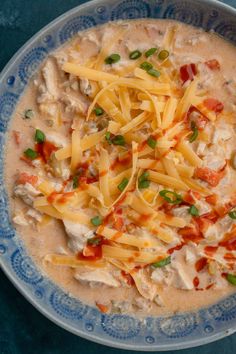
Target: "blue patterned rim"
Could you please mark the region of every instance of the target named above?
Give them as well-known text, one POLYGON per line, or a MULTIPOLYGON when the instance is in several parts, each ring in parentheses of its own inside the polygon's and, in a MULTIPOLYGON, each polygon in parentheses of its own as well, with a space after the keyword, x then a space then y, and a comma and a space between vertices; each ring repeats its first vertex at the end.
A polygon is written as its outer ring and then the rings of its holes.
POLYGON ((40 273, 33 261, 27 254, 24 246, 10 221, 8 201, 4 185, 3 174, 4 166, 3 162, 4 146, 7 135, 7 129, 16 105, 29 80, 47 55, 81 30, 118 19, 155 18, 175 19, 188 24, 203 28, 208 31, 212 29, 222 36, 236 45, 236 11, 228 6, 212 0, 187 0, 95 0, 74 9, 61 16, 39 32, 19 50, 2 72, 0 78, 0 218, 1 222, 0 231, 0 257, 1 267, 12 282, 25 297, 43 314, 58 325, 75 334, 105 345, 127 349, 153 351, 179 349, 201 345, 221 338, 236 331, 236 294, 230 296, 214 305, 195 312, 181 313, 176 315, 163 317, 149 317, 142 321, 135 317, 117 314, 107 315, 101 314, 97 309, 87 306, 77 299, 71 297, 40 273))

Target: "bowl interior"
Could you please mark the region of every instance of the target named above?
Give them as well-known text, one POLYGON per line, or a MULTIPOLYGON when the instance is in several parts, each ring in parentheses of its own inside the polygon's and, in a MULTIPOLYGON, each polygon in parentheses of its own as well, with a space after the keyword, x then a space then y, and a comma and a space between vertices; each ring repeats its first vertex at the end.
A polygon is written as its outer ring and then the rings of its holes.
POLYGON ((54 50, 82 30, 111 21, 122 19, 155 18, 172 19, 203 28, 207 31, 213 30, 226 39, 236 44, 236 11, 216 1, 185 0, 95 0, 74 9, 58 18, 38 33, 15 55, 1 74, 0 81, 0 217, 1 221, 0 230, 0 259, 2 268, 14 284, 30 302, 46 316, 59 325, 76 334, 91 340, 107 345, 126 349, 141 350, 165 350, 178 349, 200 345, 220 338, 236 331, 236 294, 229 297, 207 308, 202 309, 196 312, 181 313, 177 315, 154 318, 150 316, 144 320, 122 314, 102 314, 96 309, 88 306, 76 299, 72 298, 65 292, 40 273, 15 231, 10 219, 8 200, 4 184, 4 145, 7 138, 7 130, 16 105, 29 80, 36 71, 41 62, 54 50))

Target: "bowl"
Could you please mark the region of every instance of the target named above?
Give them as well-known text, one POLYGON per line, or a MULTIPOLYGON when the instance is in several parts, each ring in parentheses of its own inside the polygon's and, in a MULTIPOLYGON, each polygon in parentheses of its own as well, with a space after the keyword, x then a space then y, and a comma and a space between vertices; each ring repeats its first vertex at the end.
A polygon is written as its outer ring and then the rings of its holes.
POLYGON ((67 330, 82 337, 108 346, 134 350, 152 351, 181 349, 200 345, 211 342, 231 334, 236 331, 236 293, 210 306, 194 312, 179 313, 171 316, 153 317, 148 317, 143 320, 122 314, 102 314, 97 309, 93 308, 70 296, 41 273, 28 254, 20 237, 15 231, 10 219, 8 200, 4 183, 4 145, 7 138, 7 131, 14 109, 30 79, 41 63, 48 55, 52 51, 63 44, 80 31, 110 21, 121 19, 154 18, 173 19, 202 28, 208 31, 212 30, 236 45, 236 10, 217 1, 209 0, 148 0, 95 0, 75 8, 56 19, 30 39, 16 54, 1 73, 0 80, 0 234, 0 264, 6 275, 18 289, 38 310, 55 323, 67 330))

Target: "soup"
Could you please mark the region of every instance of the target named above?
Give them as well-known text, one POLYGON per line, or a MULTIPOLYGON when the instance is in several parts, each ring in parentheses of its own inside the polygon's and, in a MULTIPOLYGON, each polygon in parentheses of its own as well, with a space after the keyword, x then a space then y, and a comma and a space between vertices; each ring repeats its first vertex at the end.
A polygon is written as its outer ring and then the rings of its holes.
POLYGON ((111 23, 81 33, 48 57, 25 91, 14 114, 6 147, 5 176, 10 198, 13 222, 28 250, 44 274, 71 294, 90 304, 95 305, 103 312, 119 312, 155 315, 195 309, 208 305, 235 291, 236 277, 236 209, 236 190, 234 181, 236 177, 236 139, 235 129, 236 101, 234 95, 236 84, 234 78, 236 49, 222 39, 211 33, 169 20, 139 20, 135 21, 111 23))

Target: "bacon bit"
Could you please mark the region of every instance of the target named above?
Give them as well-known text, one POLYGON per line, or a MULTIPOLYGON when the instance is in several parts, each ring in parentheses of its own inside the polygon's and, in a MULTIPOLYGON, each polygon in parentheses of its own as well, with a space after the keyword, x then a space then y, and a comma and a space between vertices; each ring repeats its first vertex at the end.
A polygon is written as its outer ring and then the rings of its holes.
POLYGON ((231 253, 227 253, 224 255, 224 259, 228 261, 236 261, 236 257, 232 254, 231 253))
POLYGON ((25 163, 31 167, 35 168, 34 164, 33 164, 32 160, 28 159, 26 156, 22 156, 21 155, 20 160, 25 162, 25 163))
POLYGON ((183 85, 186 81, 190 80, 192 81, 197 73, 197 69, 195 64, 186 64, 180 68, 180 77, 183 83, 183 85))
POLYGON ((196 276, 193 280, 193 284, 195 288, 197 288, 200 282, 198 277, 196 276))
POLYGON ((17 146, 19 146, 21 141, 20 136, 20 132, 14 130, 12 131, 13 137, 17 146))
POLYGON ((195 268, 197 272, 199 272, 204 269, 207 264, 207 258, 203 257, 199 259, 195 264, 195 268))
POLYGON ((220 68, 220 64, 219 61, 215 59, 211 59, 211 60, 205 62, 205 65, 208 66, 209 69, 214 70, 220 70, 221 66, 220 68))
POLYGON ((222 217, 224 216, 232 209, 236 206, 236 196, 233 196, 230 201, 225 204, 226 205, 218 206, 216 209, 217 213, 222 217))
POLYGON ((207 167, 202 168, 197 167, 195 171, 195 176, 200 179, 208 183, 210 186, 215 187, 219 184, 220 180, 224 177, 225 173, 225 171, 215 171, 207 167))
POLYGON ((213 222, 214 224, 219 218, 218 213, 216 211, 212 210, 213 211, 204 214, 199 217, 201 218, 208 219, 208 220, 213 222))
POLYGON ((217 202, 218 196, 215 194, 211 194, 213 195, 210 195, 206 197, 205 198, 206 202, 214 206, 218 203, 217 202))
POLYGON ((127 285, 132 286, 135 284, 135 283, 131 275, 128 273, 122 270, 121 269, 121 274, 123 277, 127 285))
POLYGON ((178 250, 182 249, 182 248, 185 244, 186 243, 181 243, 181 244, 169 249, 167 252, 168 254, 172 254, 174 251, 178 251, 178 250))
POLYGON ((209 284, 208 287, 207 285, 205 289, 208 290, 213 287, 214 283, 209 284))
POLYGON ((218 250, 218 246, 207 246, 204 248, 204 252, 207 253, 205 254, 212 257, 216 252, 218 250))
POLYGON ((184 195, 183 199, 184 201, 185 202, 189 204, 191 204, 195 203, 195 199, 199 200, 201 197, 200 193, 190 190, 184 195))
POLYGON ((89 260, 94 260, 101 259, 102 257, 102 245, 100 244, 98 245, 86 245, 83 250, 83 253, 78 254, 78 257, 81 258, 89 260))
POLYGON ((20 173, 17 179, 17 184, 24 184, 28 183, 34 186, 36 186, 36 185, 38 181, 38 177, 34 175, 28 175, 27 173, 23 172, 21 173, 20 173))
POLYGON ((45 163, 50 159, 52 153, 58 150, 58 149, 55 145, 48 141, 46 141, 40 144, 36 144, 35 146, 35 149, 40 155, 45 163))
POLYGON ((227 250, 231 251, 236 250, 236 225, 233 225, 231 232, 227 233, 224 237, 224 238, 220 243, 219 241, 219 246, 225 247, 227 250))
POLYGON ((224 107, 223 103, 216 99, 212 98, 208 98, 203 101, 204 106, 209 110, 215 112, 217 114, 222 112, 224 108, 224 107))
POLYGON ((213 223, 212 221, 206 218, 202 217, 198 217, 194 219, 198 226, 201 233, 205 233, 207 231, 208 227, 212 225, 213 223))
POLYGON ((179 230, 178 232, 182 237, 183 238, 185 243, 191 242, 191 241, 197 244, 203 239, 203 237, 200 231, 198 223, 195 222, 195 223, 190 226, 187 226, 179 230))
POLYGON ((107 313, 109 309, 108 306, 101 304, 97 302, 96 301, 96 305, 101 312, 103 313, 107 313))

